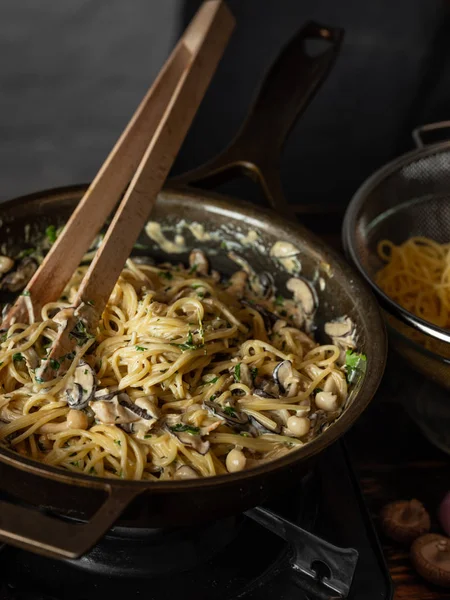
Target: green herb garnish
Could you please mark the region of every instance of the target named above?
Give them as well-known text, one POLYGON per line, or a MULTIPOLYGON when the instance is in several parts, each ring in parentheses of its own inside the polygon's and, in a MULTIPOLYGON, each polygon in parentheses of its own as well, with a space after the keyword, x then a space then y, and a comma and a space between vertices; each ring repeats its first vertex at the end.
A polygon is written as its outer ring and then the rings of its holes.
POLYGON ((30 296, 30 292, 28 290, 24 290, 21 294, 21 296, 26 296, 26 297, 30 296))
POLYGON ((227 244, 225 241, 222 241, 220 246, 221 248, 226 250, 228 249, 227 244))
POLYGON ((252 381, 253 379, 254 381, 258 374, 258 368, 254 367, 253 366, 250 370, 252 381))
POLYGON ((283 296, 279 295, 277 295, 275 301, 275 305, 278 306, 283 306, 285 300, 283 296))
POLYGON ((345 364, 347 377, 347 381, 350 383, 354 382, 358 376, 361 376, 365 372, 365 368, 367 359, 365 355, 360 353, 355 352, 352 350, 347 350, 346 353, 345 364))
POLYGON ((135 346, 135 349, 138 351, 144 351, 148 349, 145 347, 139 346, 135 346))
POLYGON ((173 432, 184 432, 188 433, 192 435, 198 435, 200 431, 200 429, 201 428, 192 426, 185 424, 180 423, 170 428, 173 432))
POLYGON ((323 389, 321 388, 315 388, 313 391, 314 394, 317 394, 323 391, 323 389))
POLYGON ((230 406, 225 406, 227 407, 224 407, 223 411, 227 416, 234 417, 236 416, 236 412, 234 408, 230 406))
POLYGON ((188 274, 195 274, 198 268, 198 264, 194 264, 190 269, 188 272, 188 274))
POLYGON ((168 280, 171 280, 173 277, 172 273, 168 271, 162 271, 158 273, 159 276, 168 280))
POLYGON ((56 229, 55 225, 50 225, 46 228, 45 233, 47 238, 50 243, 52 244, 56 241, 57 237, 56 229))
POLYGON ((85 324, 80 320, 76 324, 73 330, 69 333, 69 337, 75 338, 77 341, 77 345, 82 345, 88 341, 88 340, 93 338, 93 336, 87 332, 85 324))
POLYGON ((119 446, 121 446, 121 440, 114 440, 115 441, 113 442, 119 446))
POLYGON ((234 366, 234 378, 236 382, 240 382, 241 375, 240 370, 241 372, 241 365, 240 363, 234 366))
POLYGON ((29 248, 21 251, 18 255, 18 259, 21 259, 26 257, 34 253, 37 250, 34 248, 29 248))
POLYGON ((219 378, 219 376, 217 376, 212 379, 206 382, 208 384, 213 384, 217 382, 219 378))
POLYGON ((12 358, 14 362, 19 362, 24 360, 24 358, 22 354, 20 353, 16 353, 14 354, 13 354, 12 358))
POLYGON ((53 370, 57 371, 60 367, 60 362, 54 359, 50 359, 50 365, 53 370))
POLYGON ((179 344, 177 343, 171 343, 171 345, 178 347, 183 351, 194 350, 196 350, 201 348, 205 345, 203 343, 199 344, 195 344, 193 341, 192 331, 191 333, 190 331, 187 337, 187 341, 184 343, 179 344))
POLYGON ((152 434, 146 434, 144 437, 144 439, 148 439, 152 437, 152 434))

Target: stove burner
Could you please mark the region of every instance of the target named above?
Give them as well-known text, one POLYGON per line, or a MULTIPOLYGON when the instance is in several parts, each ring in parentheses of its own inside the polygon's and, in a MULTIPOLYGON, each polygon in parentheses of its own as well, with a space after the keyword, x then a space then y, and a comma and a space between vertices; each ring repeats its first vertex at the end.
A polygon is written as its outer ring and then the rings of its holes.
POLYGON ((57 561, 5 546, 0 554, 0 600, 92 600, 107 597, 111 600, 143 598, 153 600, 180 597, 198 600, 231 600, 239 598, 245 600, 342 598, 347 595, 358 552, 359 557, 348 599, 381 600, 391 598, 390 582, 375 535, 341 444, 336 444, 324 454, 314 474, 264 508, 253 509, 244 516, 221 521, 202 527, 171 530, 134 530, 126 528, 114 528, 95 549, 78 561, 57 561), (343 572, 337 564, 336 557, 346 559, 343 572), (316 540, 315 535, 327 539, 330 543, 316 540), (359 550, 334 548, 331 544, 359 550), (314 534, 303 532, 298 526, 306 528, 314 534))

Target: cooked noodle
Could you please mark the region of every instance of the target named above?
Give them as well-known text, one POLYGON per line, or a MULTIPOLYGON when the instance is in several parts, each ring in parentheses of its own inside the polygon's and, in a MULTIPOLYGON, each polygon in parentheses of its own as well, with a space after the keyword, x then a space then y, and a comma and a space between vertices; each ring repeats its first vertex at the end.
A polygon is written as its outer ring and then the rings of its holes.
POLYGON ((450 328, 450 244, 440 244, 430 239, 423 237, 412 237, 400 245, 396 245, 388 240, 382 240, 378 245, 378 253, 381 259, 386 262, 385 266, 376 273, 375 281, 387 295, 411 313, 439 327, 450 328))
POLYGON ((218 274, 199 274, 196 269, 170 265, 152 266, 129 261, 118 281, 101 318, 94 336, 80 339, 67 374, 47 382, 40 381, 38 367, 57 335, 59 325, 52 318, 58 310, 71 306, 87 267, 78 268, 60 301, 46 305, 32 324, 14 323, 0 345, 0 443, 44 463, 102 477, 155 480, 211 476, 252 467, 275 458, 310 441, 333 422, 344 409, 348 394, 341 349, 335 345, 318 345, 301 329, 305 319, 296 300, 256 296, 242 273, 227 283, 219 282, 218 274), (84 373, 87 381, 94 380, 92 391, 73 381, 84 373), (75 403, 74 390, 90 398, 85 407, 75 403), (274 371, 279 364, 278 378, 274 380, 274 371), (270 310, 272 325, 266 321, 270 310))

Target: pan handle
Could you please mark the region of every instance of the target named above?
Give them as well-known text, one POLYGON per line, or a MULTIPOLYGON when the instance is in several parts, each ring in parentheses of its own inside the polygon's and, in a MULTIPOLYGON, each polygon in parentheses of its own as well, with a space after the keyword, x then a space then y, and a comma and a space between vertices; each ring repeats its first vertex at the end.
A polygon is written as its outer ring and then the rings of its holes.
POLYGON ((34 508, 17 504, 0 499, 0 541, 53 558, 66 559, 77 559, 93 547, 98 540, 107 532, 129 504, 140 491, 118 486, 111 486, 107 484, 99 486, 108 494, 106 499, 88 523, 80 523, 73 520, 64 520, 60 517, 45 514, 34 508))
MULTIPOLYGON (((285 142, 298 117, 302 114, 330 71, 339 52, 344 36, 343 29, 327 27, 314 22, 308 22, 287 44, 269 70, 256 98, 235 138, 220 154, 203 165, 182 175, 172 178, 169 184, 199 187, 208 189, 219 185, 240 175, 244 175, 258 182, 269 205, 278 211, 287 214, 292 211, 284 196, 279 170, 280 153, 285 142), (314 56, 308 54, 308 44, 318 43, 326 43, 326 49, 314 56)), ((319 211, 316 205, 301 205, 295 211, 310 214, 319 211)), ((327 210, 336 211, 336 206, 331 203, 327 210)), ((321 204, 320 213, 325 209, 321 204)))

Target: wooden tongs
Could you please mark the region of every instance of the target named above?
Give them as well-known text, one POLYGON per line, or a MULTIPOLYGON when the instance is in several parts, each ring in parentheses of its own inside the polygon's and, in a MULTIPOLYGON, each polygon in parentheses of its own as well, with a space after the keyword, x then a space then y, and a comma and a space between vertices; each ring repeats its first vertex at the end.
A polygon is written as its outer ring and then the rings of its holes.
POLYGON ((33 321, 45 304, 60 297, 65 287, 109 215, 126 190, 103 240, 83 280, 73 307, 60 312, 58 336, 39 372, 39 381, 47 381, 65 372, 70 364, 70 357, 85 332, 94 331, 116 282, 151 211, 157 196, 163 185, 227 44, 234 27, 234 19, 223 0, 206 0, 198 11, 74 212, 22 295, 18 298, 3 320, 2 329, 8 329, 13 323, 33 321))

